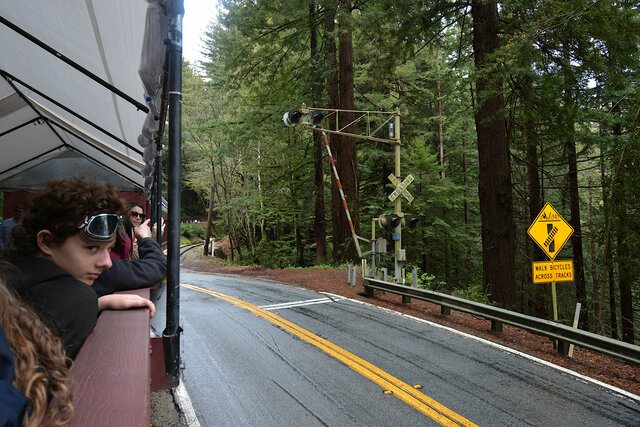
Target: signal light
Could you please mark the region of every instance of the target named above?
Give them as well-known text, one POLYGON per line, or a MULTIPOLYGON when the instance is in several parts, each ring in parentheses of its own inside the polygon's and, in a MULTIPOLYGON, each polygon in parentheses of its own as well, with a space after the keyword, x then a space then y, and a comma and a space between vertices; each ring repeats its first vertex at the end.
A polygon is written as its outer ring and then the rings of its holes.
POLYGON ((302 113, 299 109, 294 109, 289 111, 284 114, 282 119, 285 125, 289 127, 291 127, 295 126, 299 124, 302 118, 302 113))
POLYGON ((394 213, 390 214, 382 214, 378 219, 379 225, 384 228, 394 229, 401 224, 401 217, 394 213))
POLYGON ((306 116, 306 120, 312 127, 316 127, 320 125, 321 125, 324 120, 325 116, 321 111, 313 110, 315 111, 310 111, 308 115, 306 116))
POLYGON ((403 225, 404 225, 411 229, 414 229, 420 226, 421 220, 419 216, 411 214, 405 215, 405 216, 403 220, 403 225))

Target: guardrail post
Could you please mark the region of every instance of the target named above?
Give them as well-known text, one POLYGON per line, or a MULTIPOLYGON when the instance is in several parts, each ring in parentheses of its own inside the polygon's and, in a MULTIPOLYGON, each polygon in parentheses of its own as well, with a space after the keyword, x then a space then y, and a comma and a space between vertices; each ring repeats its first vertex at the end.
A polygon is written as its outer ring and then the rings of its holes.
POLYGON ((492 319, 491 322, 491 331, 494 332, 501 332, 503 331, 502 322, 495 320, 492 319))
POLYGON ((364 288, 364 292, 362 294, 363 296, 368 297, 372 297, 373 295, 373 288, 372 288, 368 286, 367 287, 368 281, 369 280, 365 279, 363 281, 364 288))
POLYGON ((441 306, 441 315, 446 316, 451 314, 451 310, 450 307, 442 305, 441 306))
POLYGON ((566 341, 562 340, 558 340, 557 342, 558 350, 557 349, 558 353, 559 354, 563 356, 567 356, 569 352, 569 343, 566 341))
MULTIPOLYGON (((403 304, 407 304, 411 302, 411 297, 402 295, 402 302, 403 304)), ((405 285, 405 269, 403 268, 401 268, 401 284, 404 285, 405 285)))
POLYGON ((352 278, 351 285, 352 287, 356 286, 357 280, 357 267, 354 265, 352 272, 352 278))
POLYGON ((349 264, 347 264, 347 284, 351 284, 351 265, 349 264))

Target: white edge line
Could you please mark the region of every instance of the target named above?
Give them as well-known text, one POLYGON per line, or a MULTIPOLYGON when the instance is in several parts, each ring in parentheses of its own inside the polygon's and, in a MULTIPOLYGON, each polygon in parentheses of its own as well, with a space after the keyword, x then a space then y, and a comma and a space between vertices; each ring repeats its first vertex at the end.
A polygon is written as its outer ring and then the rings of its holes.
POLYGON ((448 331, 502 350, 557 370, 566 374, 574 376, 585 382, 591 382, 630 399, 640 402, 640 396, 625 390, 586 376, 569 369, 520 351, 486 339, 463 332, 456 329, 400 312, 382 307, 362 301, 345 297, 327 292, 319 292, 322 294, 328 295, 379 309, 386 312, 393 314, 448 331))
POLYGON ((334 300, 327 298, 323 298, 321 299, 312 300, 304 301, 298 301, 286 303, 282 303, 264 306, 260 306, 259 308, 266 310, 282 309, 291 308, 310 305, 321 304, 334 302, 334 300))
POLYGON ((186 423, 190 427, 200 427, 200 424, 187 391, 184 385, 184 379, 182 379, 179 384, 174 390, 174 395, 181 412, 184 414, 186 423))

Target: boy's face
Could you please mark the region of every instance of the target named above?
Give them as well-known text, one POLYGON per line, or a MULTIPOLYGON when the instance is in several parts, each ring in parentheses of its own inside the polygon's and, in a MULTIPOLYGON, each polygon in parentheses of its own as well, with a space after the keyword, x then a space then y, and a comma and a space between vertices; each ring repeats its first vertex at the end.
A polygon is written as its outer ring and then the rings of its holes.
POLYGON ((76 279, 90 286, 91 286, 101 273, 103 269, 110 268, 112 264, 110 254, 111 249, 115 243, 115 237, 106 242, 88 242, 78 233, 66 239, 60 246, 50 247, 47 251, 53 262, 76 279))

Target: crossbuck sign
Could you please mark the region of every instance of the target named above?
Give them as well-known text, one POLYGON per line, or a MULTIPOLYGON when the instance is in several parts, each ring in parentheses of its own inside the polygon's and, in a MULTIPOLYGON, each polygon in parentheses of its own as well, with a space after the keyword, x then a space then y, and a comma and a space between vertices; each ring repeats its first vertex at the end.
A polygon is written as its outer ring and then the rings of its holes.
POLYGON ((414 178, 410 173, 401 183, 395 175, 391 174, 388 177, 391 182, 397 187, 395 189, 388 197, 390 201, 394 202, 401 193, 407 200, 410 204, 415 198, 408 192, 407 188, 410 183, 413 182, 414 178))

